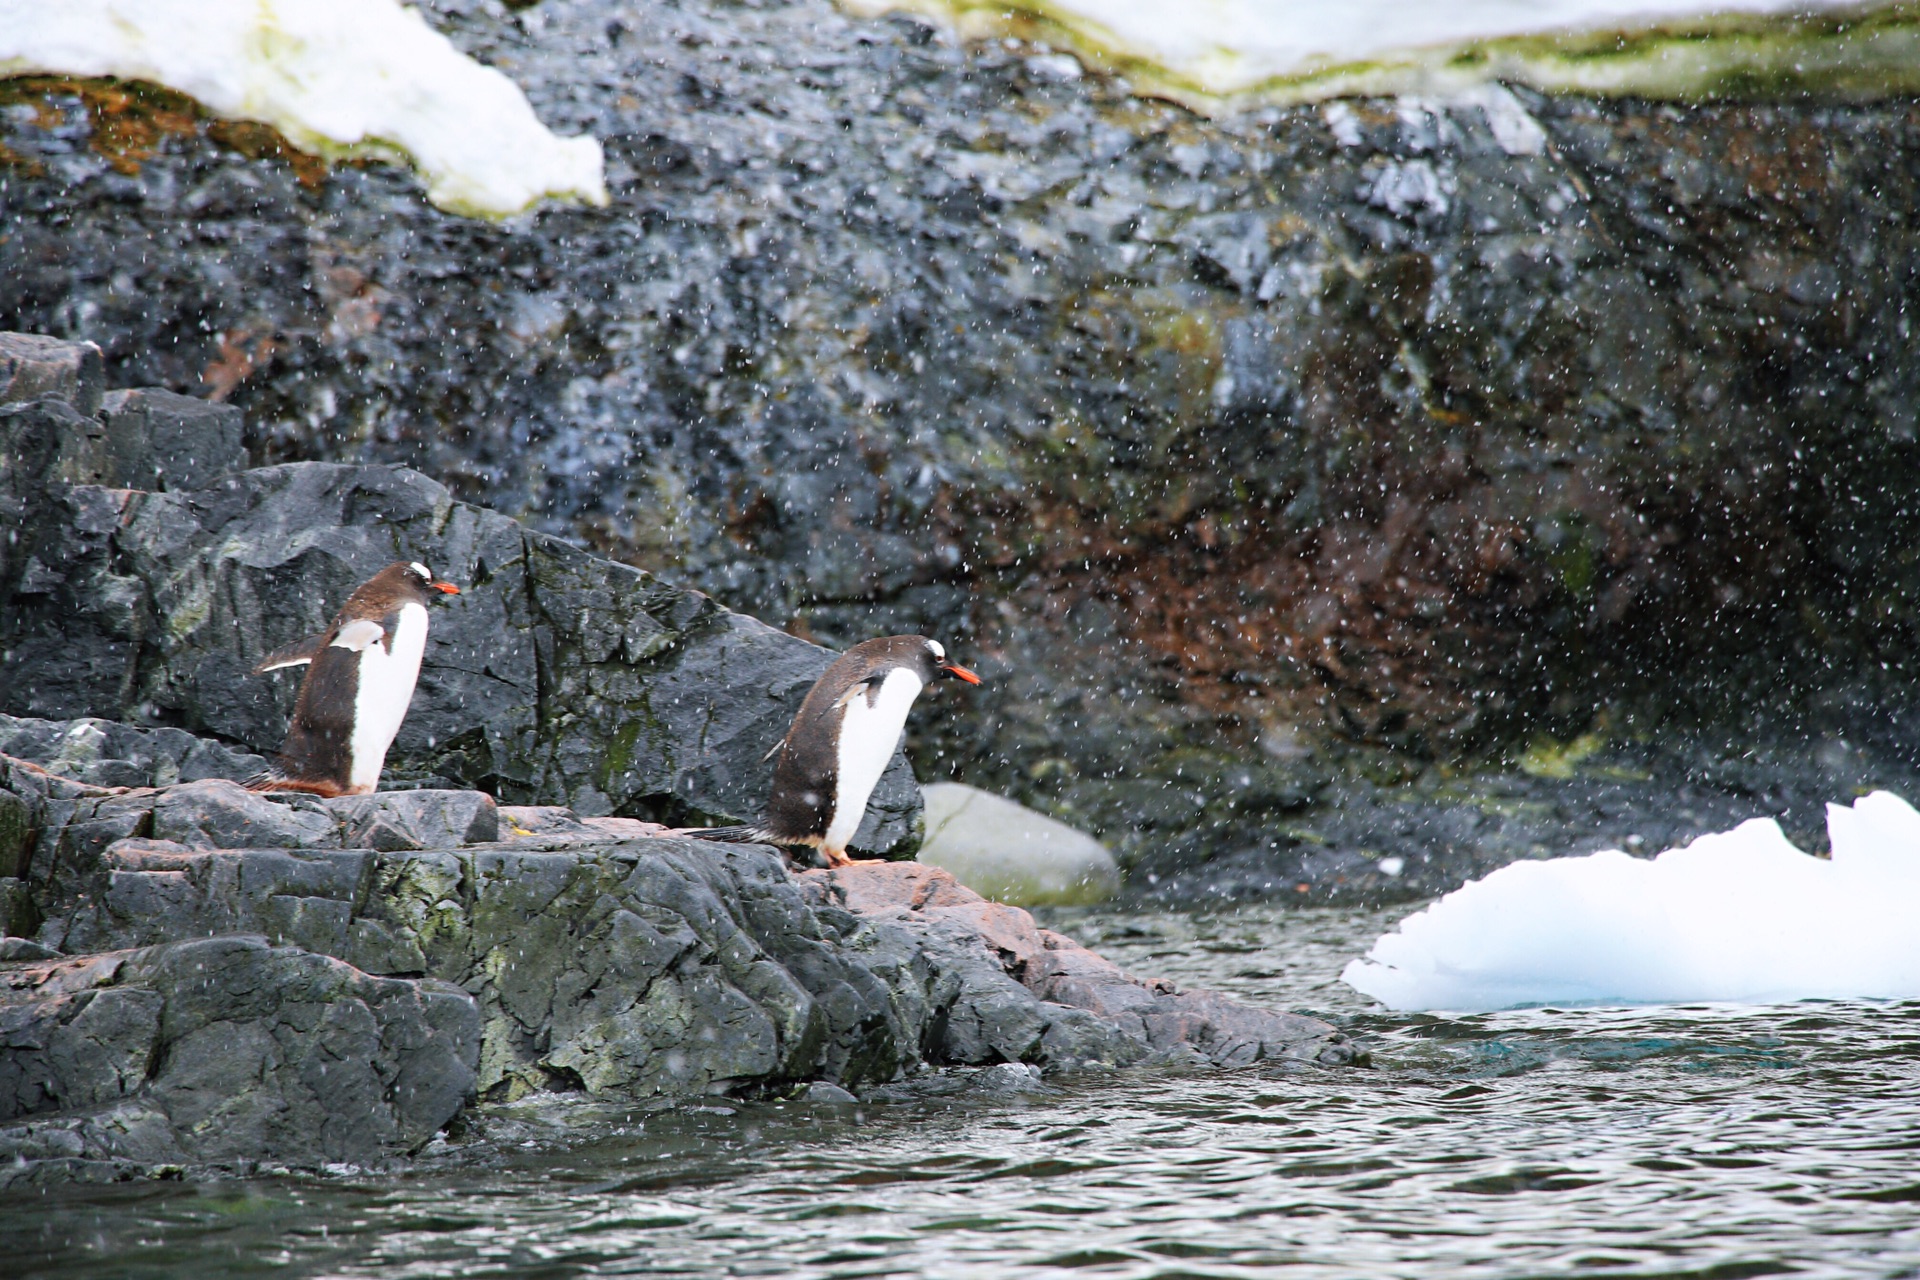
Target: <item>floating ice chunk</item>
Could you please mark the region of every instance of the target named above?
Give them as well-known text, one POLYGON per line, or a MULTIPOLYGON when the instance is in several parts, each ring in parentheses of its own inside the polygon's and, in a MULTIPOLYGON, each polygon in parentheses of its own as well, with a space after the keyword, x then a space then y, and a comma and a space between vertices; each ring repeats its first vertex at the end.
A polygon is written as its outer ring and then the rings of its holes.
POLYGON ((521 90, 502 73, 465 57, 412 9, 383 0, 0 0, 0 75, 43 73, 147 80, 184 93, 219 115, 270 123, 297 145, 324 155, 403 153, 419 168, 433 203, 450 211, 494 217, 515 213, 548 196, 606 203, 602 152, 594 138, 558 138, 540 123, 521 90))
POLYGON ((1346 983, 1397 1010, 1486 1010, 1536 1004, 1654 1003, 1920 996, 1920 813, 1889 792, 1876 792, 1847 807, 1827 807, 1833 857, 1819 860, 1792 846, 1773 819, 1756 819, 1645 861, 1617 852, 1508 865, 1404 919, 1341 974, 1346 983))

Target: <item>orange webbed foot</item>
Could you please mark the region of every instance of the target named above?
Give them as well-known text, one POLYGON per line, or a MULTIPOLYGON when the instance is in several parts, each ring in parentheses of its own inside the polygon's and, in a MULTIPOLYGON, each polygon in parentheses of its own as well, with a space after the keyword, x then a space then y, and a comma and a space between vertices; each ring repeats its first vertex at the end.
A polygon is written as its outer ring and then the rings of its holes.
POLYGON ((827 865, 831 869, 860 865, 874 865, 885 860, 881 859, 858 859, 849 857, 844 850, 837 850, 823 847, 821 854, 827 865))

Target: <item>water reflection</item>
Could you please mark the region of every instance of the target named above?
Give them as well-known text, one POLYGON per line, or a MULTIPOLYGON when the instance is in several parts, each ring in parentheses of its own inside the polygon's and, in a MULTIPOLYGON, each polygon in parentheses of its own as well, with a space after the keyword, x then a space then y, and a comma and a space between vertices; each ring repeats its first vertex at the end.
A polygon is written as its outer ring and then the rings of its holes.
POLYGON ((1074 915, 1055 919, 1134 968, 1338 1017, 1372 1048, 1372 1070, 1260 1069, 1231 1073, 1132 1072, 1031 1084, 1014 1073, 938 1100, 854 1107, 726 1104, 670 1111, 531 1106, 494 1120, 485 1156, 443 1143, 409 1174, 75 1190, 17 1197, 0 1208, 0 1248, 28 1274, 72 1277, 773 1275, 982 1277, 1062 1273, 1128 1277, 1349 1276, 1677 1275, 1731 1277, 1807 1270, 1825 1276, 1884 1276, 1919 1268, 1920 1003, 1810 1003, 1759 1009, 1536 1010, 1455 1018, 1380 1014, 1330 979, 1394 914, 1254 910, 1220 917, 1074 915))

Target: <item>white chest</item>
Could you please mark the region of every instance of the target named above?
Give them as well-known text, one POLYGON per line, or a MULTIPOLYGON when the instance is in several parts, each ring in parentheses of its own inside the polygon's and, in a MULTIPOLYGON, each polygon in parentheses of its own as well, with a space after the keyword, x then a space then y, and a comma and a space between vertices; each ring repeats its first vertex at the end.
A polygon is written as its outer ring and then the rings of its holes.
POLYGON ((837 744, 837 780, 833 817, 825 836, 826 848, 843 851, 859 827, 874 788, 899 745, 908 714, 924 685, 918 674, 903 668, 889 672, 872 701, 865 694, 857 694, 846 703, 837 744))
POLYGON ((387 753, 407 713, 422 662, 428 630, 428 614, 423 605, 409 602, 400 609, 394 627, 391 648, 378 641, 361 650, 351 749, 350 789, 356 793, 376 790, 387 753))

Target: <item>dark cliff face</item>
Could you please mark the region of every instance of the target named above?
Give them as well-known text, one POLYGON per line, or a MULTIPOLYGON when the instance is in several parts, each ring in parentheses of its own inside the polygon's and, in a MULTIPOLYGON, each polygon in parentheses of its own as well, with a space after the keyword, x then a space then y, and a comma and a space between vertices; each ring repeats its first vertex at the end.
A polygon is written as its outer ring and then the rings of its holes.
POLYGON ((439 214, 393 169, 296 167, 256 134, 198 120, 176 100, 40 81, 0 89, 0 326, 97 338, 116 384, 159 383, 245 407, 255 459, 405 460, 476 499, 836 645, 899 629, 934 633, 993 679, 994 693, 923 719, 945 765, 1115 833, 1193 821, 1155 782, 1248 775, 1249 823, 1305 803, 1331 740, 1442 758, 1587 729, 1606 707, 1724 718, 1756 704, 1813 706, 1841 678, 1907 703, 1919 367, 1908 340, 1920 126, 1911 103, 1671 106, 1491 95, 1461 106, 1389 101, 1255 111, 1211 123, 1011 45, 961 49, 911 19, 856 23, 814 0, 786 6, 440 3, 429 12, 460 46, 515 76, 550 126, 605 139, 614 204, 487 225, 439 214))

